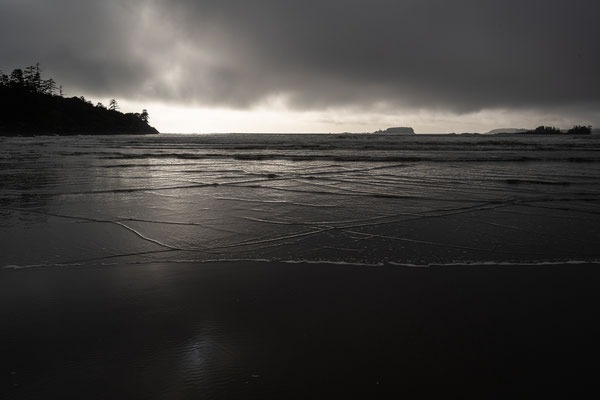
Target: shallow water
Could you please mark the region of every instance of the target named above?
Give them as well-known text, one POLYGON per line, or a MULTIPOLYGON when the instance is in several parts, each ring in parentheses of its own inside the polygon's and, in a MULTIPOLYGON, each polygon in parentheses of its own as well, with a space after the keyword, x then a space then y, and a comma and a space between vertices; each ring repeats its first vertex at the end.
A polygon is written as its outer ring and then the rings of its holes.
POLYGON ((85 266, 159 262, 204 262, 214 260, 255 260, 297 262, 322 262, 379 265, 526 264, 599 262, 600 225, 600 137, 465 136, 303 135, 192 135, 0 138, 0 268, 58 265, 81 265, 85 266))

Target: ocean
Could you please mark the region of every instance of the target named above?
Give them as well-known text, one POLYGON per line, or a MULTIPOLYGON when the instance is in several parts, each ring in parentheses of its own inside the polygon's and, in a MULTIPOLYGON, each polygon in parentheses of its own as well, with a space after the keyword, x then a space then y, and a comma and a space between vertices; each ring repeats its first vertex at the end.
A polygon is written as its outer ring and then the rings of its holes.
POLYGON ((560 137, 468 135, 315 135, 254 134, 164 135, 154 136, 97 136, 0 138, 0 266, 7 268, 71 265, 83 266, 164 262, 254 260, 299 263, 334 263, 419 266, 469 264, 495 264, 596 263, 600 258, 600 211, 600 136, 568 136, 560 137))
POLYGON ((70 398, 216 399, 419 398, 510 398, 525 393, 535 398, 557 393, 560 385, 571 398, 574 390, 597 391, 600 325, 596 316, 600 301, 600 136, 376 135, 285 135, 281 134, 165 135, 152 136, 0 137, 0 398, 7 399, 70 398))

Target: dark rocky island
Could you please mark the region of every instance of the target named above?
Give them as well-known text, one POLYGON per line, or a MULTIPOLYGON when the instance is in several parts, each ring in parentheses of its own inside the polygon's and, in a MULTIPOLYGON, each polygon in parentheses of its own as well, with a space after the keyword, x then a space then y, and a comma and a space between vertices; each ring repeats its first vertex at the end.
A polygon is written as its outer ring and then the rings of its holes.
POLYGON ((394 127, 384 130, 379 130, 373 133, 378 134, 407 134, 405 135, 411 134, 415 134, 414 129, 411 127, 394 127))
POLYGON ((112 100, 107 108, 100 103, 94 105, 82 97, 76 97, 66 98, 62 96, 62 91, 52 79, 42 79, 39 64, 22 70, 17 68, 9 76, 0 72, 0 136, 37 135, 43 134, 72 135, 85 134, 90 135, 113 134, 158 134, 157 130, 148 124, 148 113, 145 109, 140 113, 120 113, 116 100, 112 100))

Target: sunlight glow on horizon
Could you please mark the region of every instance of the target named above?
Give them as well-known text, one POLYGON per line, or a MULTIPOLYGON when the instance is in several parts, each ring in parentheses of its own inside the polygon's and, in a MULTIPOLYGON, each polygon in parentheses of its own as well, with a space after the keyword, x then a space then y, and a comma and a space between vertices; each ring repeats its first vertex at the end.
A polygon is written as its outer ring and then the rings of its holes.
MULTIPOLYGON (((272 103, 246 110, 224 108, 194 107, 171 103, 117 99, 122 112, 139 112, 143 109, 147 109, 150 116, 150 124, 163 133, 339 133, 348 132, 357 133, 370 132, 395 126, 412 126, 417 134, 475 132, 484 133, 496 128, 534 128, 540 125, 551 125, 566 129, 576 124, 587 124, 587 122, 554 114, 531 111, 485 110, 461 115, 448 112, 425 110, 411 110, 404 112, 377 111, 349 109, 332 109, 320 111, 303 111, 291 110, 280 104, 272 103)), ((99 99, 107 105, 109 100, 99 99)))

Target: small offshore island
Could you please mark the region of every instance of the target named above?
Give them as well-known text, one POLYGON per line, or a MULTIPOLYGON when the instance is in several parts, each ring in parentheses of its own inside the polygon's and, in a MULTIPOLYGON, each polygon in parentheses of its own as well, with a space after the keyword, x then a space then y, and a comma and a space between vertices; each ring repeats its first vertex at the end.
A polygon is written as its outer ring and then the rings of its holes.
POLYGON ((372 133, 376 134, 385 134, 406 135, 412 135, 416 134, 413 128, 411 127, 390 127, 392 128, 388 128, 385 130, 379 130, 372 133))
POLYGON ((62 92, 53 79, 42 79, 40 64, 23 69, 15 69, 9 76, 0 71, 0 136, 61 135, 100 135, 123 134, 159 134, 157 130, 148 123, 149 117, 146 109, 139 113, 123 113, 119 111, 117 102, 113 98, 107 108, 100 103, 94 105, 83 97, 64 98, 62 92))

